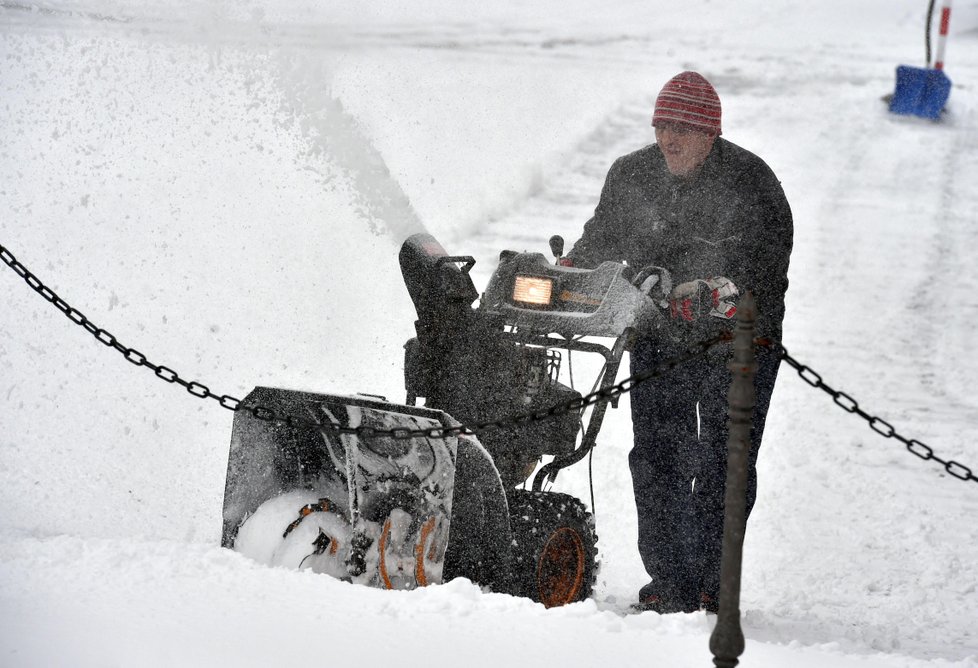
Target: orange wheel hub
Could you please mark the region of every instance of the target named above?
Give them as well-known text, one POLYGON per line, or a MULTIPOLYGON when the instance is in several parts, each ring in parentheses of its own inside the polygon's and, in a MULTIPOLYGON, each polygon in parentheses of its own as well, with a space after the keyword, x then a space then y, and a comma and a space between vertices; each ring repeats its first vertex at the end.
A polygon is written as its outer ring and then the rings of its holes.
POLYGON ((572 602, 577 598, 583 585, 585 573, 585 554, 584 541, 577 531, 567 527, 562 527, 552 533, 544 546, 538 563, 537 580, 541 602, 548 608, 559 606, 572 602))

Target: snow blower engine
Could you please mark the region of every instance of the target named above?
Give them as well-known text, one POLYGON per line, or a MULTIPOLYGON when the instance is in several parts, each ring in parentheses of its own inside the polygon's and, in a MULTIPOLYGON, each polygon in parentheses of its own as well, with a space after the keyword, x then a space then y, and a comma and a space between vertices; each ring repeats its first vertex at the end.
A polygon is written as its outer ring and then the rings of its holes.
MULTIPOLYGON (((604 357, 594 388, 613 386, 625 349, 636 334, 658 326, 661 310, 648 293, 650 284, 665 290, 666 275, 642 271, 636 288, 623 265, 609 262, 591 270, 553 265, 540 253, 504 251, 482 299, 468 274, 476 260, 468 256, 450 256, 431 235, 417 234, 404 241, 399 258, 405 284, 417 311, 416 336, 405 343, 406 406, 366 395, 338 396, 260 387, 248 394, 234 420, 225 495, 223 544, 266 564, 304 568, 375 587, 409 589, 462 576, 498 591, 529 597, 550 607, 582 600, 591 594, 597 571, 594 519, 582 502, 567 494, 542 491, 544 482, 585 457, 594 446, 609 402, 548 413, 549 408, 581 399, 581 394, 559 381, 562 357, 573 352, 595 353, 604 357), (476 429, 478 436, 396 438, 375 432, 457 426, 461 423, 476 429)), ((563 241, 551 239, 553 253, 560 257, 563 241)))

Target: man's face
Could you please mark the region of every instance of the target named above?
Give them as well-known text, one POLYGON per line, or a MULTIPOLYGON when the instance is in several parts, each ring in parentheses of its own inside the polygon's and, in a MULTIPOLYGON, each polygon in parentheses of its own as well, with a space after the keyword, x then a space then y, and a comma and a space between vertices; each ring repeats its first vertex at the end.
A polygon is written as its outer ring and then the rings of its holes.
POLYGON ((659 123, 655 128, 656 141, 665 158, 668 169, 673 175, 686 178, 695 174, 709 155, 717 135, 676 123, 659 123))

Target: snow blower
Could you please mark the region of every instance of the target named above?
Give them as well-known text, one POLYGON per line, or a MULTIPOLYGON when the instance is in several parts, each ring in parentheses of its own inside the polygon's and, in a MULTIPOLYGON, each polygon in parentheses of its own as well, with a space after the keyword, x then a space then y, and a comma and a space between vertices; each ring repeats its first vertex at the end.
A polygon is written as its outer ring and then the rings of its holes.
POLYGON ((923 68, 901 65, 897 67, 895 91, 889 100, 889 109, 892 113, 917 116, 933 120, 939 119, 950 94, 951 82, 943 70, 951 4, 951 0, 943 0, 935 61, 931 69, 930 36, 935 0, 930 0, 927 15, 925 35, 927 68, 923 68))
POLYGON ((624 352, 635 335, 659 326, 661 307, 648 294, 651 285, 667 291, 665 272, 652 270, 639 273, 640 290, 629 278, 629 268, 609 261, 592 270, 552 265, 541 253, 504 252, 481 300, 468 272, 476 261, 468 256, 450 256, 432 236, 418 233, 404 242, 399 257, 404 281, 417 312, 416 335, 405 344, 405 405, 366 395, 348 397, 260 387, 250 392, 235 415, 226 483, 222 544, 266 564, 308 569, 374 587, 403 590, 463 577, 495 590, 528 597, 549 607, 580 601, 590 595, 597 572, 597 551, 593 517, 577 497, 541 489, 563 469, 582 460, 593 449, 609 402, 583 407, 582 395, 557 380, 563 356, 576 352, 601 355, 603 359, 594 387, 612 387, 624 352), (389 430, 422 430, 495 423, 494 428, 477 428, 478 436, 393 438, 389 430), (569 404, 571 409, 549 413, 549 407, 569 404), (288 420, 269 419, 273 415, 296 416, 288 420))

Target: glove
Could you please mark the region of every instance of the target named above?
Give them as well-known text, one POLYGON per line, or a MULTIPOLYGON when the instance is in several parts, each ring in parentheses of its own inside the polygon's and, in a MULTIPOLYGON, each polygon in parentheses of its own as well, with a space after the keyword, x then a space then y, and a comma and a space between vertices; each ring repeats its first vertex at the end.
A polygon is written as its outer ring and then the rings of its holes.
POLYGON ((669 297, 670 318, 691 322, 704 315, 726 319, 732 319, 736 313, 735 299, 739 294, 737 287, 730 279, 720 276, 706 279, 690 281, 677 285, 672 291, 669 297))
POLYGON ((638 286, 640 290, 661 307, 664 308, 668 307, 668 302, 669 296, 672 291, 672 285, 671 274, 665 268, 654 266, 650 266, 643 269, 633 281, 638 286))
POLYGON ((707 304, 706 298, 709 287, 704 280, 695 280, 679 284, 670 292, 669 299, 670 318, 680 319, 690 323, 703 314, 704 304, 707 304))
POLYGON ((723 319, 734 319, 737 309, 735 302, 739 295, 739 291, 735 284, 729 279, 722 276, 706 279, 706 282, 710 289, 711 308, 709 312, 710 316, 717 317, 723 319))

